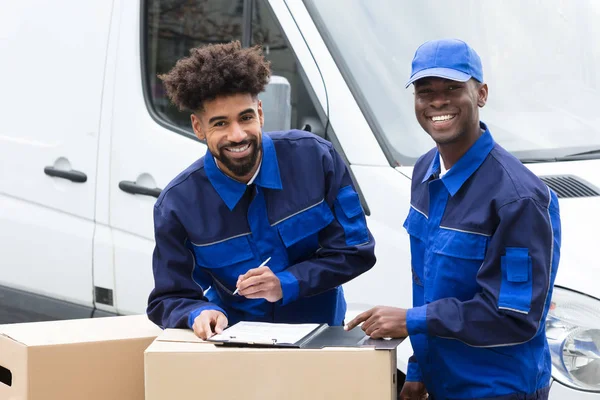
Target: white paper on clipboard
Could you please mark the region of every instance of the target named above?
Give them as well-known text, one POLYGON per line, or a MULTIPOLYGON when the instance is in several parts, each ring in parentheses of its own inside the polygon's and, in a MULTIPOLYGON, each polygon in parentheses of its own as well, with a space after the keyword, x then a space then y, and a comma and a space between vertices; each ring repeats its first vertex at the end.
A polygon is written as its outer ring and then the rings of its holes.
POLYGON ((228 328, 221 333, 211 337, 208 341, 224 342, 276 344, 295 344, 308 335, 320 326, 320 324, 288 324, 242 321, 228 328))

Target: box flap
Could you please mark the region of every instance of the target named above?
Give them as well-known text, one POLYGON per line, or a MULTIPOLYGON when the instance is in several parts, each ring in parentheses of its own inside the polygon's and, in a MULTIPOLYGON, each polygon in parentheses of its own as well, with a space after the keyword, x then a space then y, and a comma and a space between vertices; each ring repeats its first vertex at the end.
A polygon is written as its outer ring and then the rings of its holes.
POLYGON ((128 316, 56 321, 27 323, 0 325, 0 334, 27 346, 34 346, 57 345, 72 343, 80 343, 129 339, 157 336, 163 331, 149 320, 146 315, 137 315, 135 316, 128 316))
POLYGON ((364 341, 362 342, 362 346, 375 348, 377 350, 393 350, 397 348, 406 338, 396 339, 391 338, 383 339, 373 339, 366 337, 364 341))
POLYGON ((202 340, 196 336, 192 330, 186 329, 165 329, 145 351, 146 355, 153 353, 193 353, 216 352, 245 351, 249 352, 272 351, 287 351, 282 349, 254 348, 248 347, 240 348, 219 346, 212 342, 202 340))
MULTIPOLYGON (((314 346, 307 346, 303 348, 308 349, 335 348, 366 348, 381 350, 393 350, 405 339, 372 339, 362 333, 362 331, 357 330, 354 335, 350 335, 351 331, 350 333, 343 330, 343 327, 329 327, 323 335, 323 340, 316 340, 314 346), (350 342, 341 340, 333 335, 335 333, 350 336, 350 342)), ((157 337, 156 342, 163 342, 190 343, 215 344, 214 342, 202 340, 196 336, 192 330, 186 329, 166 329, 157 337)))
POLYGON ((216 345, 212 342, 203 340, 197 337, 192 330, 186 329, 165 329, 145 351, 146 355, 161 353, 203 353, 226 352, 251 352, 255 353, 282 352, 294 351, 299 352, 316 352, 320 351, 335 352, 368 352, 378 350, 394 350, 401 340, 396 341, 378 340, 374 341, 367 338, 360 346, 350 347, 333 347, 298 349, 285 348, 249 347, 241 347, 216 345))
MULTIPOLYGON (((8 334, 1 332, 0 333, 0 338, 3 338, 20 344, 26 346, 26 344, 17 339, 16 339, 8 334)), ((0 326, 1 328, 1 324, 0 326)))
POLYGON ((188 329, 166 329, 157 337, 156 341, 167 342, 175 342, 196 343, 213 344, 213 343, 203 340, 197 337, 193 331, 188 329))
POLYGON ((26 399, 41 400, 144 400, 144 351, 155 338, 139 337, 120 340, 86 342, 55 346, 37 346, 29 348, 29 395, 26 399))

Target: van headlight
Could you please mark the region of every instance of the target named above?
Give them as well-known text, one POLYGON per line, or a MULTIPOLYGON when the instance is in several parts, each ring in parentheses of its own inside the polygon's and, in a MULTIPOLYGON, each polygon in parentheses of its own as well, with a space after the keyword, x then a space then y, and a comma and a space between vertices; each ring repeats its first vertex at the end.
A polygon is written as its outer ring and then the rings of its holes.
POLYGON ((600 300, 575 292, 555 287, 546 323, 546 332, 551 354, 553 369, 553 378, 565 385, 582 390, 600 392, 600 300))

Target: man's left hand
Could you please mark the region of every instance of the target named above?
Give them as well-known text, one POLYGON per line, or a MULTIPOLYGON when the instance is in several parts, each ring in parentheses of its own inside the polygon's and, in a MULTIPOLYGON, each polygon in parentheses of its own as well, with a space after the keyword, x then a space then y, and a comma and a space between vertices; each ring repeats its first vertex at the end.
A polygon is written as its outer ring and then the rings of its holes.
POLYGON ((363 322, 362 330, 373 339, 377 339, 389 337, 394 338, 403 338, 408 336, 406 324, 406 309, 392 307, 378 306, 360 314, 345 326, 345 330, 350 330, 363 322))
POLYGON ((256 299, 263 298, 270 302, 275 302, 281 299, 283 296, 280 279, 266 266, 263 267, 252 269, 239 277, 236 286, 239 290, 238 292, 240 295, 250 299, 256 299))

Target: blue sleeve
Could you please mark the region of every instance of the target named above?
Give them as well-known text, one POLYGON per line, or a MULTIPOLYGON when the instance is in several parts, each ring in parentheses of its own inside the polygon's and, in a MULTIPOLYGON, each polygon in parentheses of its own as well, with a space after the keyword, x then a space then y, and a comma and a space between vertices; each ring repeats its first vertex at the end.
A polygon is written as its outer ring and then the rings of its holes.
POLYGON ((417 361, 414 355, 409 358, 409 360, 407 370, 406 378, 405 380, 409 382, 423 382, 421 371, 417 361))
MULTIPOLYGON (((221 308, 207 301, 203 293, 203 287, 192 279, 192 274, 195 264, 195 258, 191 252, 186 246, 187 235, 184 229, 174 216, 164 216, 159 208, 155 206, 154 211, 155 239, 156 244, 153 255, 153 269, 155 286, 148 299, 147 313, 150 320, 163 328, 191 328, 195 317, 202 311, 206 309, 215 309, 225 313, 221 308)), ((202 284, 210 286, 210 277, 202 276, 202 284)))
POLYGON ((325 178, 325 200, 334 213, 335 217, 329 225, 318 233, 320 248, 312 258, 291 266, 277 275, 281 281, 283 294, 283 304, 287 304, 297 298, 316 295, 345 283, 372 268, 376 260, 374 252, 375 242, 366 225, 366 218, 359 197, 354 188, 348 169, 340 155, 332 147, 323 158, 323 163, 325 178))
MULTIPOLYGON (((424 303, 424 288, 421 279, 413 269, 412 274, 413 307, 421 307, 424 303)), ((409 359, 406 377, 406 381, 413 382, 423 382, 421 370, 415 355, 412 355, 409 359)), ((412 263, 416 262, 421 263, 424 256, 422 251, 423 247, 423 243, 417 238, 411 236, 411 241, 412 263)), ((426 340, 425 335, 419 335, 421 338, 414 336, 410 338, 414 347, 415 344, 414 340, 421 341, 426 340)))
POLYGON ((549 295, 558 266, 560 251, 561 231, 558 202, 554 193, 550 192, 550 201, 548 205, 542 205, 530 198, 523 198, 505 205, 498 210, 499 224, 490 241, 486 256, 477 276, 477 281, 482 290, 471 300, 462 302, 455 298, 444 298, 407 311, 407 326, 409 334, 424 333, 434 336, 457 339, 473 346, 490 346, 520 344, 528 341, 535 336, 548 310, 550 300, 549 295))

